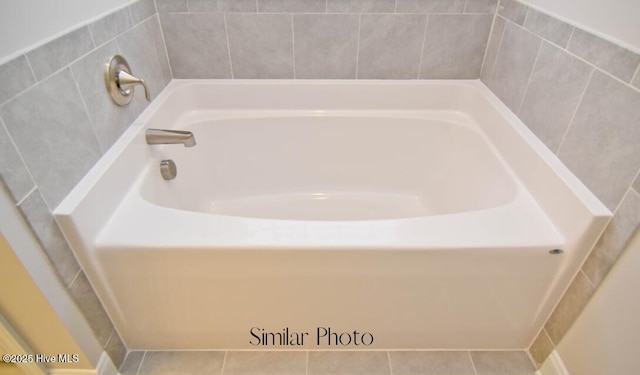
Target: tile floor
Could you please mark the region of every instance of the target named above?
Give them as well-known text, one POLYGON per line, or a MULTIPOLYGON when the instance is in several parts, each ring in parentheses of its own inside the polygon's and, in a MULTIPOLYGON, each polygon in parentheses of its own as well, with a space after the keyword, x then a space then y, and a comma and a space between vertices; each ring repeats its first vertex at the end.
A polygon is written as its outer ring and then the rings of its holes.
POLYGON ((139 351, 135 351, 128 354, 120 370, 121 375, 307 375, 498 375, 533 375, 537 371, 525 351, 307 351, 139 351))

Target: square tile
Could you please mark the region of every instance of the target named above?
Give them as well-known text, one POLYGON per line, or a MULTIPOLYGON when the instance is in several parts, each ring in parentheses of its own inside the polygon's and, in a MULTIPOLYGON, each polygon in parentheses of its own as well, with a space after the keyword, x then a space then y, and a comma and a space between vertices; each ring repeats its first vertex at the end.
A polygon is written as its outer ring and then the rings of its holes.
POLYGON ((426 15, 399 14, 393 15, 362 14, 361 17, 358 64, 358 79, 417 79, 426 25, 426 15))
POLYGON ((3 82, 0 86, 0 104, 5 102, 36 83, 36 79, 25 56, 22 55, 1 65, 0 66, 0 82, 3 82))
POLYGON ((393 375, 413 375, 417 374, 440 375, 475 375, 475 373, 469 353, 465 351, 390 351, 391 368, 393 375))
POLYGON ((489 15, 462 15, 433 15, 429 16, 420 72, 420 79, 475 79, 480 76, 481 68, 493 16, 489 15))
POLYGON ((396 0, 327 0, 327 12, 332 13, 393 13, 395 8, 396 0))
POLYGON ((86 106, 102 152, 106 152, 136 118, 138 114, 134 103, 126 106, 119 106, 114 103, 104 87, 103 67, 106 61, 114 55, 119 53, 116 41, 111 41, 71 65, 71 69, 78 88, 86 106))
POLYGON ((526 352, 522 351, 470 351, 471 355, 477 375, 534 375, 536 368, 531 362, 526 352))
POLYGON ((69 292, 89 324, 100 344, 104 347, 106 346, 114 328, 108 316, 89 281, 82 270, 69 287, 69 292))
POLYGON ((325 12, 326 8, 326 0, 258 0, 258 12, 263 12, 325 12))
POLYGON ((351 14, 327 14, 317 15, 311 14, 299 15, 295 14, 294 19, 294 42, 296 78, 303 79, 321 78, 326 79, 355 79, 356 71, 358 36, 359 16, 351 14))
POLYGON ((396 13, 463 13, 465 5, 465 0, 397 0, 396 9, 396 13))
POLYGON ((569 130, 557 155, 577 177, 611 210, 615 210, 626 191, 633 182, 640 167, 640 153, 638 147, 640 140, 640 93, 601 72, 595 70, 569 130))
POLYGON ((542 46, 520 110, 518 114, 520 118, 552 151, 557 152, 561 142, 570 124, 572 117, 576 110, 593 69, 592 67, 562 50, 546 42, 542 46))
POLYGON ((293 25, 292 14, 261 14, 239 13, 227 13, 226 18, 231 58, 231 63, 234 78, 263 79, 294 78, 293 57, 293 25))
POLYGON ((515 23, 521 26, 524 24, 529 8, 525 5, 517 1, 513 0, 500 0, 497 11, 498 14, 515 23))
POLYGON ((564 336, 588 302, 595 291, 595 289, 581 270, 576 276, 558 304, 545 324, 544 328, 552 342, 557 345, 564 336))
POLYGON ((584 264, 582 269, 594 286, 598 287, 602 282, 623 252, 634 233, 640 225, 640 194, 631 188, 626 194, 620 205, 618 207, 611 221, 598 241, 584 264))
POLYGON ((127 7, 104 17, 96 21, 89 25, 89 29, 96 45, 99 46, 112 39, 131 28, 133 25, 130 13, 127 7))
POLYGON ((308 375, 390 375, 390 366, 387 352, 381 351, 312 351, 308 353, 308 375))
POLYGON ((185 14, 161 14, 161 22, 172 72, 175 78, 189 78, 193 79, 200 78, 231 78, 231 69, 225 28, 224 17, 222 13, 187 13, 185 14))
POLYGON ((221 375, 225 356, 225 352, 221 351, 147 351, 142 361, 137 375, 221 375))
POLYGON ((94 48, 94 45, 88 27, 84 26, 66 34, 26 54, 38 80, 42 80, 52 74, 61 69, 76 59, 89 52, 94 48))
POLYGON ((511 23, 507 23, 502 40, 491 79, 487 82, 489 87, 512 111, 517 112, 518 109, 526 90, 528 81, 535 63, 538 52, 542 43, 541 39, 529 32, 511 23))
POLYGON ((194 12, 257 12, 257 0, 188 0, 189 11, 194 12))
POLYGON ((229 351, 225 360, 224 375, 305 375, 306 367, 307 353, 302 351, 229 351))
POLYGON ((492 76, 498 52, 504 32, 506 21, 501 17, 495 17, 491 32, 488 41, 488 45, 486 50, 482 67, 480 77, 485 84, 487 85, 492 76))
POLYGON ((0 119, 0 176, 6 185, 13 198, 14 202, 18 202, 26 196, 35 186, 35 184, 30 175, 23 160, 15 146, 1 118, 0 119))
POLYGON ((81 97, 76 87, 70 69, 65 69, 38 84, 19 96, 0 107, 0 114, 10 134, 47 203, 50 208, 55 208, 89 170, 101 156, 100 148, 81 97))
POLYGON ((557 19, 532 9, 530 9, 524 25, 527 29, 544 38, 562 47, 566 47, 574 27, 557 19))
POLYGON ((38 190, 34 190, 18 207, 36 236, 46 254, 56 269, 64 285, 69 285, 74 279, 80 270, 80 266, 50 211, 38 190))
POLYGON ((582 58, 626 82, 630 82, 640 62, 640 55, 580 29, 576 28, 569 42, 567 49, 582 58))

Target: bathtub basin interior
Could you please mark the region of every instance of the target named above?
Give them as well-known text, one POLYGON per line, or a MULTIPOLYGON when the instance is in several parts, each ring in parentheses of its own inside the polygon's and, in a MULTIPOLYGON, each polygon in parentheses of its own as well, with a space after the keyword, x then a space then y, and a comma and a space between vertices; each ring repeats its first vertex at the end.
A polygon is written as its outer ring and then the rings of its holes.
POLYGON ((54 212, 59 224, 125 343, 131 349, 417 349, 521 349, 529 346, 610 218, 610 213, 489 90, 477 81, 397 82, 174 80, 54 212), (358 330, 369 332, 376 338, 369 346, 334 345, 330 342, 310 339, 302 345, 257 344, 251 330, 313 332, 328 327, 338 332, 358 330), (145 128, 185 129, 194 132, 198 146, 148 145, 143 141, 145 128), (161 178, 157 165, 163 159, 174 159, 178 169, 177 179, 166 181, 161 178), (548 254, 555 247, 565 250, 561 256, 548 254))

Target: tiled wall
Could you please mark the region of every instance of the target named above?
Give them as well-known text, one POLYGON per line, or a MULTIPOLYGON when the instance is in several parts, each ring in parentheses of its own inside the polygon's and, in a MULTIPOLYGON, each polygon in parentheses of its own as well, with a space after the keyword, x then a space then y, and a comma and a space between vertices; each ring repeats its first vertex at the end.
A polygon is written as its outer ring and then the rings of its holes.
POLYGON ((116 365, 121 364, 126 350, 51 215, 52 210, 147 105, 139 89, 130 107, 118 107, 110 101, 103 87, 101 66, 109 56, 119 52, 129 60, 134 74, 147 78, 153 97, 173 78, 475 78, 480 77, 616 215, 610 225, 531 348, 532 357, 540 364, 562 337, 622 251, 640 221, 640 76, 638 55, 511 0, 463 0, 154 0, 142 0, 0 65, 0 175, 62 279, 116 365))
POLYGON ((640 98, 640 55, 630 51, 513 1, 502 0, 498 8, 481 75, 482 80, 600 199, 615 214, 612 221, 531 347, 532 356, 539 366, 562 338, 624 249, 640 222, 640 98))
POLYGON ((134 73, 148 80, 152 95, 157 95, 172 78, 153 0, 145 0, 133 4, 102 19, 80 28, 14 59, 0 66, 0 176, 70 293, 89 322, 96 336, 116 365, 120 365, 126 353, 126 349, 50 213, 147 105, 141 91, 137 90, 135 100, 127 107, 119 107, 112 103, 104 88, 102 67, 109 57, 117 53, 126 56, 134 73))
POLYGON ((224 78, 369 79, 478 78, 497 0, 248 0, 244 1, 214 0, 156 0, 174 78, 224 78))

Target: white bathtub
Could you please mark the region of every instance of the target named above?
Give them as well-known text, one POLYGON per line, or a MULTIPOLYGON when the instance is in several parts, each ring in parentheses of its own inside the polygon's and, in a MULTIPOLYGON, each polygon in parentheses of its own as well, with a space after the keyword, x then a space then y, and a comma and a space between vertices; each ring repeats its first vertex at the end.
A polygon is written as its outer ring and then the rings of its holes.
POLYGON ((498 99, 478 81, 238 81, 174 80, 54 212, 86 273, 129 349, 521 349, 529 346, 612 215, 498 99), (193 131, 198 146, 146 145, 143 135, 147 127, 193 131), (159 161, 170 158, 177 164, 178 178, 167 182, 160 177, 159 161), (562 255, 550 255, 551 249, 563 249, 562 255))

